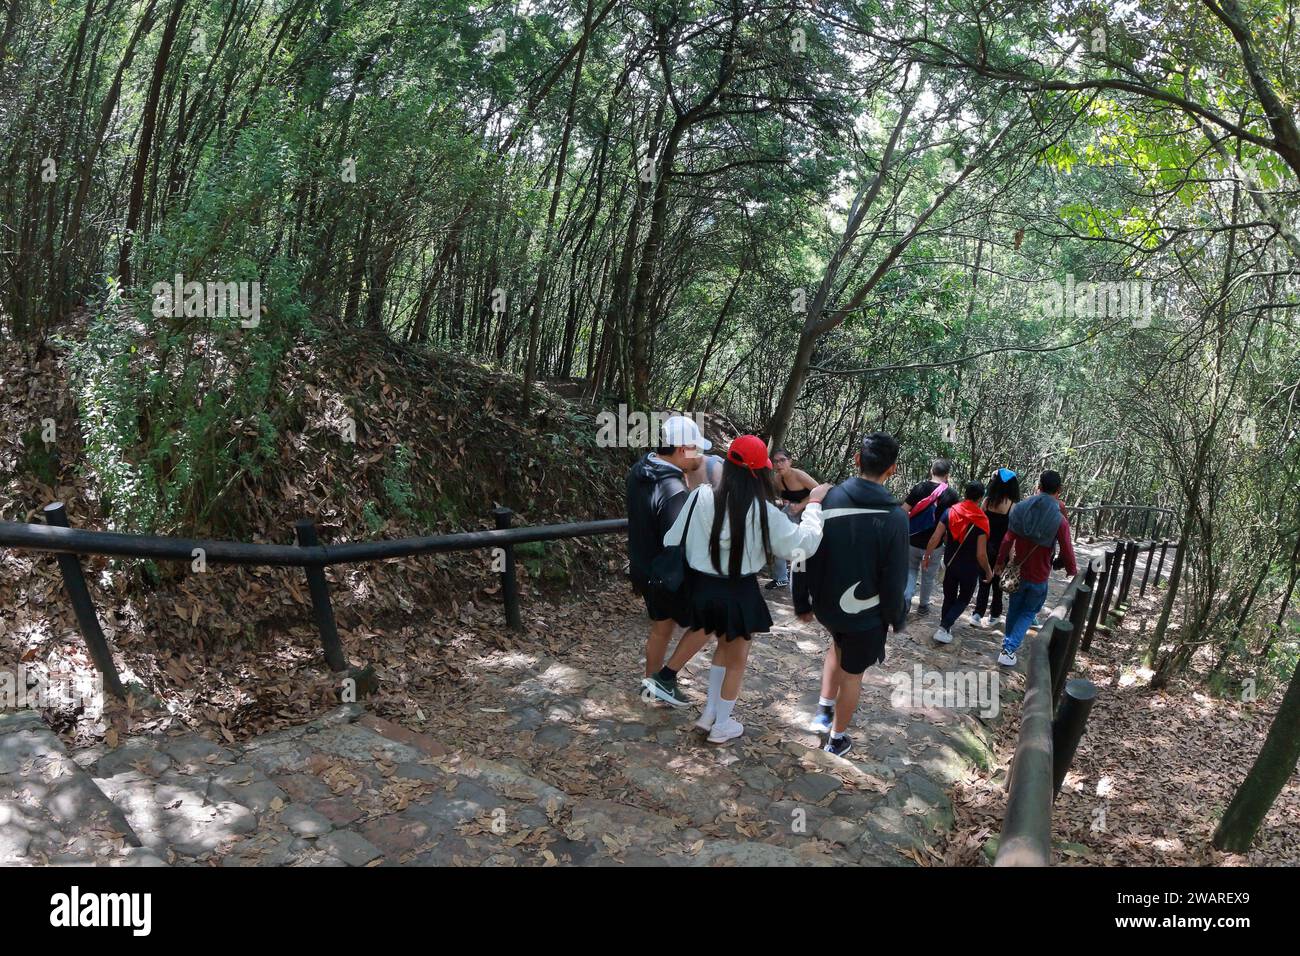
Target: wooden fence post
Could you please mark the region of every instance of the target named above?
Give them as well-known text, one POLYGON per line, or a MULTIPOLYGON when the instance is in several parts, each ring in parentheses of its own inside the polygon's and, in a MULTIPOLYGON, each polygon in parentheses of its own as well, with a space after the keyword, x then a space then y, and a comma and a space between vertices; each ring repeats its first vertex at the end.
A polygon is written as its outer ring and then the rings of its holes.
POLYGON ((1110 611, 1118 582, 1122 572, 1122 567, 1125 551, 1124 542, 1118 542, 1111 558, 1111 562, 1104 599, 1099 620, 1099 626, 1103 628, 1108 627, 1107 617, 1110 611))
POLYGON ((1120 592, 1116 600, 1116 606, 1128 607, 1128 598, 1135 569, 1139 546, 1136 540, 1127 541, 1123 567, 1123 574, 1120 587, 1120 592))
MULTIPOLYGON (((106 688, 117 698, 125 699, 127 695, 113 660, 112 654, 97 618, 95 608, 87 587, 78 555, 59 553, 57 559, 66 592, 73 607, 78 624, 94 664, 103 676, 106 688)), ((43 512, 48 524, 65 528, 69 527, 65 505, 61 502, 53 502, 44 507, 43 512)))
POLYGON ((1139 593, 1139 599, 1144 596, 1148 581, 1149 576, 1152 568, 1155 546, 1154 539, 1149 542, 1142 580, 1139 593))
MULTIPOLYGON (((304 566, 313 607, 313 612, 327 663, 335 673, 348 670, 349 666, 341 644, 331 603, 328 585, 323 566, 304 566)), ((301 519, 294 524, 298 546, 313 547, 319 544, 317 532, 313 521, 309 519, 301 519)))
POLYGON ((1052 752, 1053 796, 1058 793, 1072 762, 1080 740, 1083 735, 1087 719, 1098 692, 1096 686, 1089 680, 1077 678, 1067 682, 1060 709, 1052 725, 1052 752))
POLYGON ((1100 614, 1105 594, 1108 588, 1112 569, 1113 552, 1102 552, 1101 559, 1101 570, 1093 590, 1087 626, 1081 642, 1081 650, 1090 651, 1094 634, 1100 619, 1100 614))
MULTIPOLYGON (((504 609, 507 626, 513 630, 520 631, 524 629, 521 616, 513 546, 509 544, 504 546, 504 561, 501 575, 504 609)), ((496 528, 502 530, 510 528, 514 512, 510 509, 505 507, 496 507, 493 512, 496 528)))
POLYGON ((1059 682, 1054 685, 1054 710, 1059 707, 1062 691, 1074 664, 1088 621, 1092 588, 1084 582, 1077 590, 1067 618, 1069 639, 1067 644, 1059 682))
POLYGON ((1160 557, 1157 565, 1155 579, 1152 588, 1158 590, 1160 586, 1161 574, 1167 551, 1169 542, 1166 540, 1161 543, 1160 557))
MULTIPOLYGON (((1052 710, 1055 714, 1056 702, 1059 698, 1059 688, 1063 688, 1068 670, 1067 658, 1072 637, 1072 627, 1068 621, 1054 619, 1051 623, 1051 632, 1048 645, 1052 703, 1052 710)), ((1040 632, 1039 640, 1043 638, 1040 632)))

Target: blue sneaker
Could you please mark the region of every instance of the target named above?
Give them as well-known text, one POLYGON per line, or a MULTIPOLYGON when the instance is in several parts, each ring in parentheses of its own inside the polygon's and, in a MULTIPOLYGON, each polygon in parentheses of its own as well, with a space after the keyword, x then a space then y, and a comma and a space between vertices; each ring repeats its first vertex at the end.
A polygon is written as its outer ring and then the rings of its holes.
POLYGON ((810 723, 809 728, 812 732, 820 734, 828 734, 832 731, 833 714, 833 710, 819 705, 818 709, 810 723))
POLYGON ((836 756, 843 757, 852 749, 851 739, 846 734, 837 739, 831 737, 823 748, 823 750, 836 756))

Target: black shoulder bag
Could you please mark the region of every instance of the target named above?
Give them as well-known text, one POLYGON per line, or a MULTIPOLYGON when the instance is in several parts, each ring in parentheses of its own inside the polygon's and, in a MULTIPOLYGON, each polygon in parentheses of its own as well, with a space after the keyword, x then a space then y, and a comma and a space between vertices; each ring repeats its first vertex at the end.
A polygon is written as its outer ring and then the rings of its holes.
POLYGON ((693 496, 687 516, 680 544, 664 547, 650 563, 648 578, 650 586, 665 592, 677 593, 682 591, 687 577, 688 568, 685 545, 694 508, 699 496, 698 488, 693 496))

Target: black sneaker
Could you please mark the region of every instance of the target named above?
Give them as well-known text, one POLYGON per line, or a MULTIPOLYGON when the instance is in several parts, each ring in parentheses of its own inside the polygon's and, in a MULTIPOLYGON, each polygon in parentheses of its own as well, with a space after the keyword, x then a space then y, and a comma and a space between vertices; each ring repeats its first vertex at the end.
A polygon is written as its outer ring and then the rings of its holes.
POLYGON ((773 590, 784 588, 789 586, 789 582, 782 582, 774 579, 766 585, 766 589, 773 590))
POLYGON ((648 703, 658 699, 675 707, 684 707, 690 705, 690 700, 683 695, 677 684, 676 678, 666 679, 656 676, 644 678, 642 682, 642 697, 648 703))
POLYGON ((828 752, 836 756, 843 757, 852 749, 852 743, 849 736, 846 734, 838 738, 831 737, 826 744, 823 749, 828 752))

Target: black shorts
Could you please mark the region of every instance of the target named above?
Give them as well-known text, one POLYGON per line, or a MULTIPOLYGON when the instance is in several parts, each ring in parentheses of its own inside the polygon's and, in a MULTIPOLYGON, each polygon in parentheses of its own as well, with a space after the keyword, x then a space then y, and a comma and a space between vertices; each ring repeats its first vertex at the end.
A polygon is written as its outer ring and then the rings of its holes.
POLYGON ((648 616, 651 620, 656 622, 671 619, 678 623, 682 623, 688 619, 688 612, 684 601, 676 594, 648 585, 640 587, 634 585, 634 589, 639 593, 645 604, 648 616))
POLYGON ((882 626, 868 631, 832 634, 838 652, 840 667, 845 672, 854 675, 861 675, 870 665, 883 663, 885 656, 886 629, 882 626))

